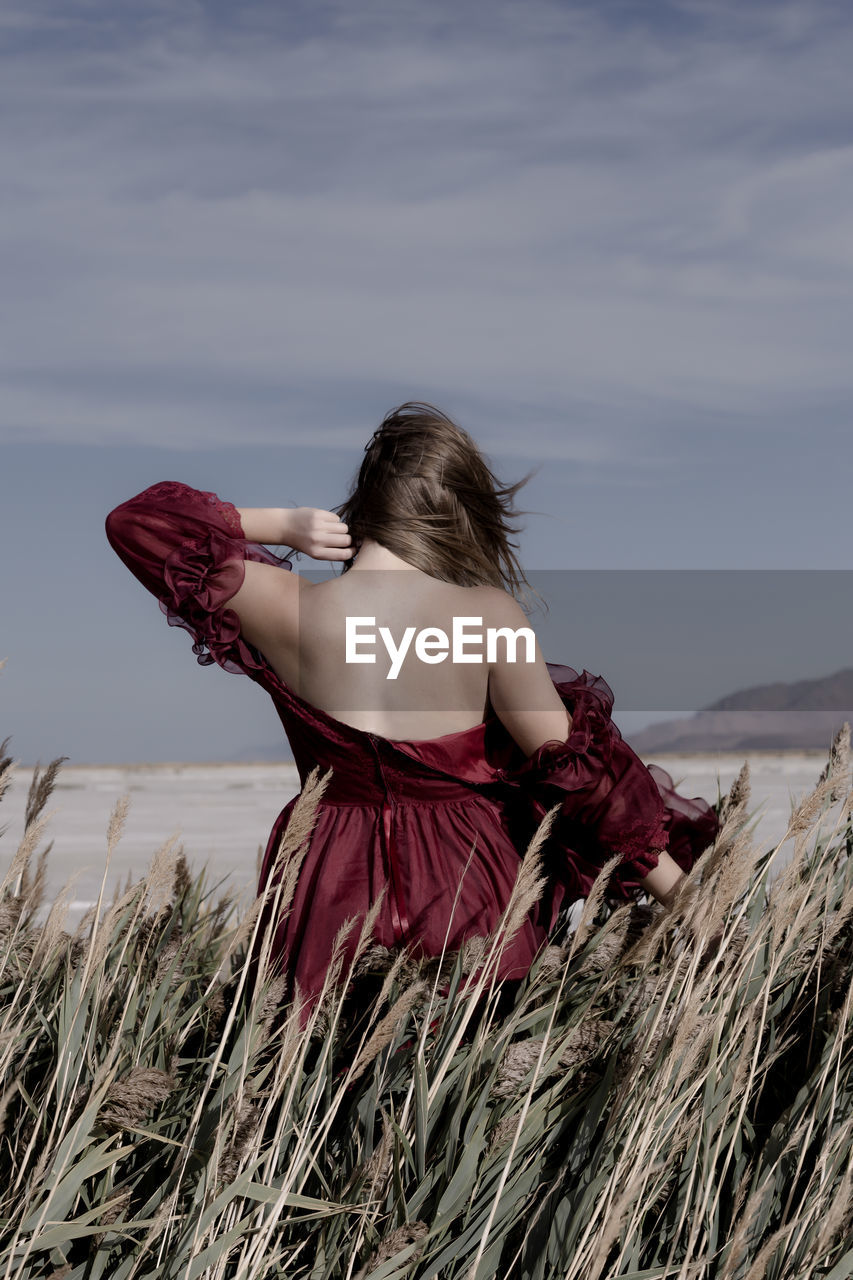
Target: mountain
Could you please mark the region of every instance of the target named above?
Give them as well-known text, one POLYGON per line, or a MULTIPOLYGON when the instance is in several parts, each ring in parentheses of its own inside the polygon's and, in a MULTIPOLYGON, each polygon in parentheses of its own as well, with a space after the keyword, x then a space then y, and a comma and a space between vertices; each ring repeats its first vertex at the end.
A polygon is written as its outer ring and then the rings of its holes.
POLYGON ((853 667, 825 677, 788 683, 780 682, 752 687, 729 694, 685 719, 661 722, 631 736, 631 745, 638 753, 721 750, 743 751, 763 749, 828 749, 834 734, 845 721, 853 722, 853 667))

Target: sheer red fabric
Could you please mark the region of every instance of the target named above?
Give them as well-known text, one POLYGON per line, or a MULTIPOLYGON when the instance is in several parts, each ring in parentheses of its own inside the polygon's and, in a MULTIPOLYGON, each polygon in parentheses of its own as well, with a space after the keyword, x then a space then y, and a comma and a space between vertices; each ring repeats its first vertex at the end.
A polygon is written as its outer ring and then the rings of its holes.
MULTIPOLYGON (((495 928, 509 898, 525 848, 539 821, 557 803, 561 807, 544 849, 549 876, 547 891, 504 953, 498 978, 521 979, 554 925, 561 906, 586 896, 603 863, 617 851, 624 854, 611 883, 611 897, 630 899, 665 847, 685 871, 715 838, 719 821, 705 800, 680 796, 667 772, 655 765, 646 766, 626 743, 612 719, 613 694, 605 679, 557 663, 547 663, 555 687, 573 719, 567 740, 548 742, 527 758, 494 713, 471 729, 421 741, 395 741, 349 726, 298 696, 240 633, 239 617, 227 604, 242 584, 247 558, 291 569, 290 561, 245 538, 237 509, 214 494, 173 481, 154 485, 114 509, 106 519, 107 539, 128 568, 157 599, 169 622, 189 631, 198 662, 246 674, 270 693, 303 783, 314 765, 334 771, 322 799, 289 912, 275 921, 267 910, 262 925, 271 931, 274 963, 311 1003, 322 987, 336 935, 347 919, 357 918, 344 949, 345 964, 354 950, 363 916, 384 889, 373 938, 387 947, 408 944, 431 957, 495 928)), ((282 809, 269 835, 257 892, 277 881, 275 858, 296 797, 282 809)))

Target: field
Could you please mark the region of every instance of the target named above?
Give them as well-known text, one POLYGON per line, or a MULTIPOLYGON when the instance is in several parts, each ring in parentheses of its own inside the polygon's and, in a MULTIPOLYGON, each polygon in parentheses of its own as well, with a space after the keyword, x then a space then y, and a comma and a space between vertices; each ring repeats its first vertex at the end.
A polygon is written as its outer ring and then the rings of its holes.
MULTIPOLYGON (((530 844, 505 918, 496 933, 428 964, 372 947, 366 925, 352 971, 333 963, 324 997, 301 1030, 299 1000, 282 1005, 280 980, 246 962, 257 941, 258 903, 212 886, 225 864, 251 885, 258 845, 283 802, 281 766, 267 766, 273 786, 260 788, 258 767, 209 769, 208 814, 225 805, 217 867, 191 866, 170 833, 177 814, 189 855, 210 857, 209 834, 186 829, 202 790, 192 766, 174 782, 173 810, 144 800, 157 770, 136 769, 136 792, 103 770, 87 788, 76 771, 50 766, 25 778, 0 749, 7 871, 0 898, 0 1169, 0 1276, 3 1280, 237 1277, 512 1280, 695 1277, 724 1280, 840 1280, 853 1274, 853 1073, 853 876, 849 738, 839 737, 827 761, 807 758, 808 784, 800 794, 790 760, 781 764, 756 831, 747 768, 719 800, 723 828, 668 912, 656 904, 609 905, 605 866, 574 929, 557 934, 511 1002, 494 989, 494 959, 542 889, 539 854, 550 816, 530 844), (82 854, 102 873, 62 894, 56 887, 82 854), (97 841, 91 826, 94 793, 109 806, 97 841), (122 864, 133 811, 144 815, 122 864), (789 786, 797 802, 773 815, 789 786)), ((286 870, 275 908, 284 911, 325 781, 314 771, 278 855, 286 870)), ((715 799, 713 760, 661 762, 693 793, 715 799)))

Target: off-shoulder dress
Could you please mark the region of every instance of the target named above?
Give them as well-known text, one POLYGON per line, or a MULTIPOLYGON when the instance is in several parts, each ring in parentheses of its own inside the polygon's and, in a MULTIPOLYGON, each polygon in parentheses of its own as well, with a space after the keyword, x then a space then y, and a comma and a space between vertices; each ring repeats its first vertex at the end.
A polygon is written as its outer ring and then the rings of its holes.
MULTIPOLYGON (((290 909, 280 921, 266 917, 263 928, 271 929, 274 966, 300 988, 309 1009, 323 985, 335 936, 348 918, 360 920, 385 889, 373 933, 375 941, 391 948, 407 942, 429 957, 493 930, 508 902, 528 840, 548 808, 562 805, 544 848, 549 886, 502 956, 499 979, 521 979, 554 926, 561 906, 585 897, 603 863, 617 851, 624 855, 611 882, 612 897, 629 900, 664 848, 685 871, 716 836, 716 811, 703 799, 681 797, 666 770, 641 762, 612 721, 613 693, 602 676, 547 662, 552 681, 572 718, 569 736, 525 756, 494 712, 474 727, 427 740, 393 740, 350 726, 303 699, 276 674, 262 653, 241 635, 239 617, 227 604, 243 583, 245 560, 261 561, 291 572, 291 562, 245 537, 237 508, 216 495, 175 481, 153 485, 115 508, 106 518, 107 540, 128 568, 157 599, 169 623, 189 630, 198 662, 247 675, 271 695, 303 784, 315 765, 334 771, 320 804, 290 909)), ((259 895, 276 875, 276 852, 297 800, 286 803, 269 833, 258 886, 259 895)), ((359 935, 358 922, 345 943, 345 963, 359 935)))

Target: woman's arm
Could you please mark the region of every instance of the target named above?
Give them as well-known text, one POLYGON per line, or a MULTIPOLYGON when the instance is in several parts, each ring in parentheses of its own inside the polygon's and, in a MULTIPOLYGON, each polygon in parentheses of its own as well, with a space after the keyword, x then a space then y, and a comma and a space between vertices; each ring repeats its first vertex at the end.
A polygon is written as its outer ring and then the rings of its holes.
POLYGON ((351 541, 347 526, 334 512, 308 507, 293 508, 237 508, 245 535, 248 540, 264 544, 288 546, 319 560, 348 560, 351 554, 351 541))
MULTIPOLYGON (((195 653, 202 666, 215 662, 230 671, 258 672, 260 665, 241 638, 232 600, 243 592, 247 577, 253 582, 256 571, 273 574, 279 583, 297 576, 285 571, 293 567, 257 540, 246 538, 236 507, 216 494, 174 481, 162 481, 127 500, 106 515, 105 528, 111 546, 130 571, 157 599, 170 624, 183 626, 193 636, 195 653)), ((264 535, 274 532, 268 519, 262 521, 264 535)))
MULTIPOLYGON (((639 870, 647 871, 635 881, 664 905, 669 906, 685 873, 667 850, 658 846, 654 837, 659 834, 657 819, 663 807, 655 782, 614 729, 612 742, 594 744, 604 751, 600 770, 595 765, 597 754, 568 759, 552 780, 566 779, 566 810, 579 820, 592 822, 601 831, 603 856, 618 846, 619 835, 625 832, 639 870), (642 849, 643 833, 632 830, 638 820, 645 819, 650 838, 642 849)), ((489 696, 496 714, 529 760, 545 743, 562 743, 572 731, 572 719, 552 680, 537 643, 535 663, 508 662, 500 649, 498 661, 490 668, 489 696)), ((495 608, 489 622, 514 628, 530 624, 517 602, 504 593, 496 592, 493 601, 495 608)), ((541 802, 546 809, 558 791, 554 789, 541 802)))
POLYGON ((268 637, 291 634, 297 626, 298 575, 287 572, 293 566, 268 549, 266 544, 287 545, 321 559, 348 559, 349 534, 335 513, 308 508, 237 508, 214 493, 196 489, 181 482, 167 481, 153 485, 118 506, 106 516, 106 533, 112 547, 137 579, 156 596, 171 625, 181 625, 192 634, 197 660, 205 666, 214 661, 228 670, 260 671, 259 662, 243 640, 262 652, 268 637))
MULTIPOLYGON (((537 639, 535 643, 535 661, 526 663, 526 645, 522 636, 514 654, 515 661, 509 661, 510 649, 500 640, 497 657, 489 669, 489 699, 496 715, 517 744, 528 757, 547 741, 564 741, 571 731, 571 718, 552 681, 537 639)), ((517 631, 530 627, 528 618, 514 598, 495 587, 485 594, 488 625, 517 631)))
MULTIPOLYGON (((230 607, 238 615, 242 635, 259 650, 268 652, 282 646, 298 651, 299 613, 299 590, 304 580, 295 575, 284 577, 269 565, 253 564, 246 566, 243 584, 230 601, 230 607)), ((349 559, 351 539, 346 526, 333 512, 307 507, 295 508, 237 508, 243 530, 247 538, 258 543, 289 546, 317 560, 336 561, 349 559)))
POLYGON ((288 518, 291 509, 281 508, 237 508, 243 530, 247 539, 263 544, 290 546, 294 545, 288 540, 289 533, 288 518))

